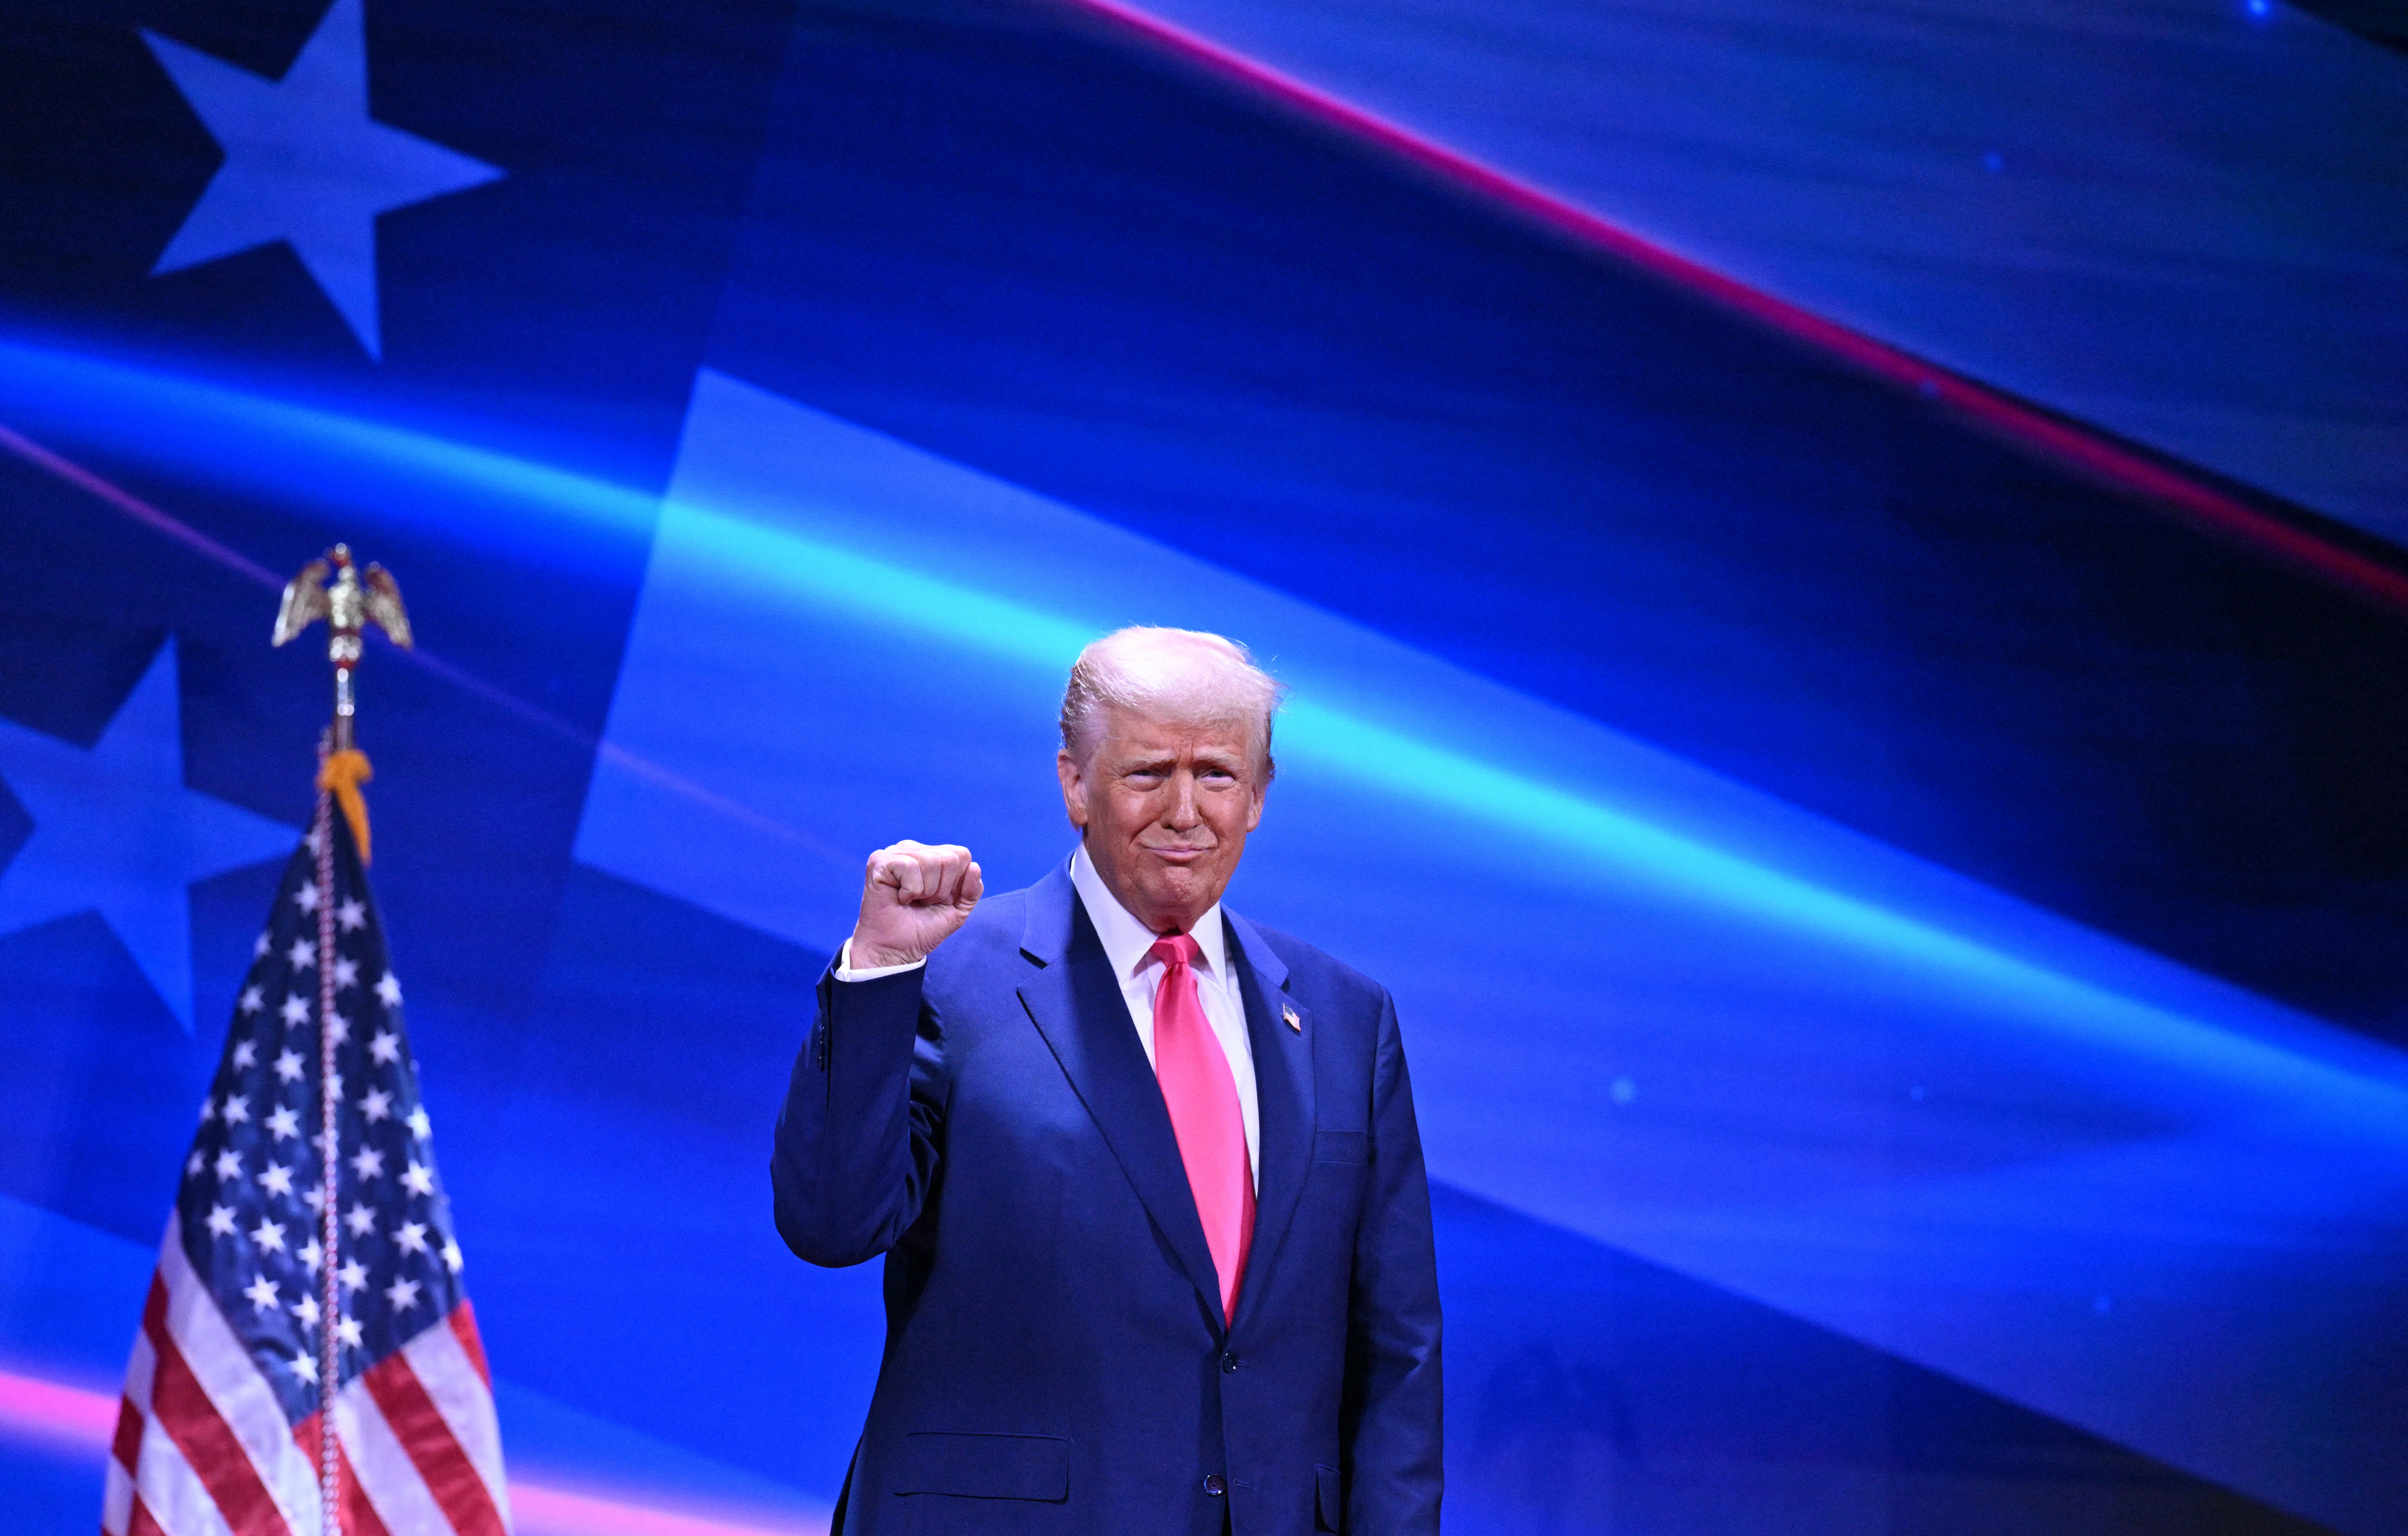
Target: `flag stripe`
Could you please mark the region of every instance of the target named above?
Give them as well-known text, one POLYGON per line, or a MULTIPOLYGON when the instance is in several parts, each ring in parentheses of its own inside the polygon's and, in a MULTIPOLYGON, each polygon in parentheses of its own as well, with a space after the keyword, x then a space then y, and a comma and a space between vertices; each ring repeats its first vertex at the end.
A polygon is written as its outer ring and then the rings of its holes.
MULTIPOLYGON (((361 1473, 341 1435, 341 1416, 337 1415, 337 1449, 338 1473, 342 1484, 341 1526, 344 1536, 390 1536, 390 1529, 377 1507, 366 1479, 361 1473)), ((316 1424, 316 1415, 312 1415, 311 1424, 316 1424)))
MULTIPOLYGON (((106 1536, 127 1536, 132 1509, 136 1501, 132 1473, 128 1466, 113 1457, 106 1468, 102 1529, 106 1536)), ((136 1414, 134 1454, 138 1457, 140 1419, 136 1414)))
POLYGON ((169 1329, 229 1432, 238 1443, 290 1530, 314 1530, 319 1496, 315 1458, 302 1454, 291 1440, 283 1409, 251 1355, 236 1336, 209 1288, 191 1268, 173 1222, 161 1256, 160 1276, 166 1289, 169 1329))
MULTIPOLYGON (((340 1493, 339 1520, 342 1536, 390 1536, 390 1529, 380 1514, 349 1449, 343 1432, 343 1415, 338 1413, 337 1455, 340 1493)), ((294 1428, 294 1443, 314 1459, 318 1452, 322 1414, 313 1413, 294 1428)), ((347 1398, 358 1393, 356 1384, 344 1389, 347 1398)))
POLYGON ((145 1510, 145 1518, 167 1536, 232 1536, 228 1524, 208 1488, 193 1470, 166 1429, 154 1418, 148 1423, 134 1489, 135 1502, 145 1510))
MULTIPOLYGON (((490 1389, 457 1325, 447 1320, 447 1326, 427 1329, 403 1347, 413 1370, 455 1442, 476 1471, 507 1527, 511 1522, 497 1420, 490 1389)), ((474 1327, 469 1323, 465 1339, 475 1339, 474 1327)), ((465 1299, 452 1316, 468 1311, 465 1299)))
POLYGON ((138 1497, 133 1501, 126 1536, 169 1536, 152 1516, 142 1500, 138 1497))
POLYGON ((337 1409, 337 1421, 347 1452, 357 1462, 364 1486, 389 1525, 403 1531, 452 1532, 455 1528, 392 1425, 387 1422, 363 1383, 355 1382, 343 1395, 337 1409))
POLYGON ((119 1416, 111 1446, 114 1462, 130 1473, 133 1470, 139 1453, 143 1426, 143 1414, 129 1396, 121 1399, 119 1416))
MULTIPOLYGON (((149 1411, 156 1361, 146 1333, 137 1328, 129 1360, 125 1385, 120 1400, 121 1411, 105 1481, 103 1528, 108 1536, 130 1536, 137 1495, 137 1478, 146 1437, 150 1431, 149 1411)), ((145 1513, 144 1519, 155 1528, 156 1523, 145 1513)))
POLYGON ((249 1455, 186 1360, 167 1327, 168 1293, 165 1285, 155 1278, 143 1325, 157 1358, 151 1398, 156 1421, 167 1433, 228 1524, 251 1536, 291 1536, 292 1529, 249 1455))
POLYGON ((472 1363, 481 1383, 490 1394, 492 1384, 492 1374, 474 1316, 472 1304, 464 1299, 452 1313, 448 1321, 462 1348, 472 1363))
POLYGON ((506 1524, 487 1485, 456 1439, 412 1367, 408 1354, 398 1351, 372 1368, 362 1379, 381 1414, 459 1536, 509 1536, 506 1524))

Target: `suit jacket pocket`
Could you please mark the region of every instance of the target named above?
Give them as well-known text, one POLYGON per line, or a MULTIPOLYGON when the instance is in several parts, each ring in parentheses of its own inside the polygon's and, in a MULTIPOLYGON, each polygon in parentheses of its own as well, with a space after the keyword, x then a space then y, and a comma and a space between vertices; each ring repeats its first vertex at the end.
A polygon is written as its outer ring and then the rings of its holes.
POLYGON ((1324 1531, 1339 1532, 1343 1530, 1341 1481, 1339 1470, 1328 1466, 1315 1464, 1316 1484, 1317 1529, 1324 1531))
POLYGON ((1368 1134, 1360 1131, 1315 1129, 1313 1145, 1313 1160, 1318 1163, 1362 1164, 1368 1159, 1368 1134))
POLYGON ((900 1494, 931 1493, 967 1497, 1055 1501, 1067 1500, 1069 1441, 1062 1437, 990 1433, 916 1432, 904 1435, 895 1492, 900 1494))

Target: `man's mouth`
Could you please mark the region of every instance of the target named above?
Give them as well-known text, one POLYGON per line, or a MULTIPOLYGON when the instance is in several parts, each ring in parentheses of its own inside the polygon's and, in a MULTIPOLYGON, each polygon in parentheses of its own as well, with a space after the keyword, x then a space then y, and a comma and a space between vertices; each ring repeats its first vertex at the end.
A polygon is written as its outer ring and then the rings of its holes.
POLYGON ((1190 865, 1207 856, 1212 850, 1209 848, 1179 845, 1164 847, 1147 846, 1146 851, 1165 862, 1179 865, 1190 865))

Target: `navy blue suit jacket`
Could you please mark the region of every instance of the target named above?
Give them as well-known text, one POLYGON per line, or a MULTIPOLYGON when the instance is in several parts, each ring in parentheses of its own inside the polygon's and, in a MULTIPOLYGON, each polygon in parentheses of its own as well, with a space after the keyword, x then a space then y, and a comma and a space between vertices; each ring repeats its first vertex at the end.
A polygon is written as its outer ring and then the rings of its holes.
POLYGON ((854 983, 821 979, 818 1021, 795 1067, 771 1156, 777 1226, 794 1253, 836 1267, 884 1254, 888 1337, 875 1395, 839 1511, 846 1536, 936 1536, 943 1532, 1215 1536, 1226 1515, 1238 1536, 1340 1531, 1374 1536, 1434 1536, 1441 1490, 1440 1316, 1426 1175, 1394 1007, 1383 988, 1309 946, 1225 912, 1256 1069, 1261 1164, 1255 1234, 1234 1319, 1224 1320, 1209 1253, 1161 1095, 1107 957, 1065 871, 1027 890, 988 897, 921 970, 854 983))

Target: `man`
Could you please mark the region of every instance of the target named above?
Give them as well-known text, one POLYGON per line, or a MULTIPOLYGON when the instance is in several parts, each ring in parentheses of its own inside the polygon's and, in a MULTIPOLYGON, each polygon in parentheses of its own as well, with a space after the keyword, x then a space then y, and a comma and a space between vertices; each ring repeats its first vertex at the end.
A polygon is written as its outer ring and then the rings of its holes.
POLYGON ((1220 899, 1265 806, 1277 686, 1227 639, 1183 630, 1128 628, 1086 647, 1069 677, 1056 771, 1079 850, 1037 886, 982 901, 982 871, 965 848, 902 841, 869 857, 857 927, 818 987, 818 1020, 794 1070, 771 1159, 777 1226, 794 1252, 815 1264, 847 1266, 884 1253, 888 1335, 877 1389, 836 1517, 847 1536, 1078 1532, 1099 1536, 1284 1536, 1319 1530, 1414 1536, 1437 1532, 1440 1486, 1440 1317, 1426 1176, 1394 1007, 1384 989, 1306 944, 1222 910, 1220 899))

